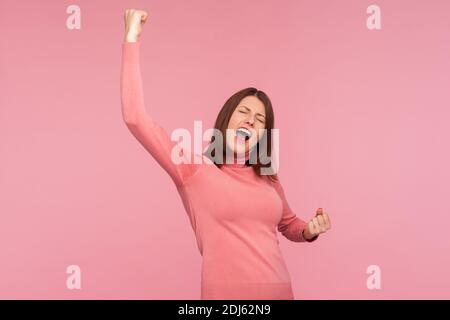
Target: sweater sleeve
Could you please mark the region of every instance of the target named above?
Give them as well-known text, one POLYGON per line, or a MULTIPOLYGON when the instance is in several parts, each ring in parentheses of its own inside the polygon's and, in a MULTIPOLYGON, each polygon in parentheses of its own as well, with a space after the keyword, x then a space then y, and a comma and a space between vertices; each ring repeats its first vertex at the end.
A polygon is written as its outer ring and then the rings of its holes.
POLYGON ((140 41, 136 42, 122 42, 122 51, 121 80, 120 84, 121 94, 122 116, 125 123, 132 134, 170 176, 177 187, 182 186, 185 181, 199 169, 199 161, 194 162, 193 155, 190 151, 185 149, 179 144, 171 140, 166 130, 159 125, 152 117, 148 115, 145 108, 140 67, 140 41), (177 154, 177 159, 176 164, 172 159, 172 154, 177 154))
POLYGON ((308 240, 303 237, 303 231, 307 226, 307 222, 306 222, 295 215, 295 214, 291 209, 286 199, 283 188, 279 180, 275 182, 274 181, 273 185, 281 199, 283 204, 282 208, 282 217, 278 225, 278 231, 280 232, 288 239, 295 242, 312 242, 318 238, 318 234, 313 239, 308 240))

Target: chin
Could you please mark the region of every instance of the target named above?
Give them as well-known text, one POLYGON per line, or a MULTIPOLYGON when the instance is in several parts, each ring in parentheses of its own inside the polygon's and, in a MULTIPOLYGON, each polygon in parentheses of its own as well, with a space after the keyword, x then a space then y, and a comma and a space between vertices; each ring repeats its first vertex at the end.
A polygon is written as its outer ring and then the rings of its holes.
POLYGON ((251 152, 253 148, 248 145, 248 142, 246 142, 246 144, 245 148, 235 147, 237 146, 231 147, 233 146, 228 145, 228 148, 233 152, 235 156, 239 155, 243 155, 251 152))

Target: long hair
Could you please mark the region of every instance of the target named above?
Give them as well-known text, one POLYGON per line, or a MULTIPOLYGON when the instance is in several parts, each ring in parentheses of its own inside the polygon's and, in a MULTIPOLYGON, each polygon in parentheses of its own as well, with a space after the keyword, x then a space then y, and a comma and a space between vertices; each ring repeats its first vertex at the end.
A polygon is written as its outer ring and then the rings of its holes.
MULTIPOLYGON (((214 127, 222 133, 223 139, 223 144, 222 148, 223 152, 222 159, 225 159, 226 141, 226 130, 233 112, 239 104, 241 100, 247 96, 255 96, 262 102, 265 108, 265 127, 267 134, 264 138, 260 138, 256 145, 253 147, 252 152, 256 152, 256 163, 251 164, 247 161, 246 165, 251 165, 256 173, 260 176, 261 168, 269 168, 272 163, 271 157, 272 153, 272 130, 274 127, 274 114, 271 101, 270 100, 266 93, 253 87, 248 87, 233 94, 225 103, 221 109, 216 119, 214 127), (266 148, 266 154, 260 155, 259 149, 266 148)), ((212 155, 211 159, 219 169, 224 164, 220 163, 217 163, 213 143, 215 139, 214 134, 211 138, 210 144, 204 153, 207 156, 212 155)), ((272 181, 276 181, 279 179, 275 173, 271 175, 267 175, 272 181)))

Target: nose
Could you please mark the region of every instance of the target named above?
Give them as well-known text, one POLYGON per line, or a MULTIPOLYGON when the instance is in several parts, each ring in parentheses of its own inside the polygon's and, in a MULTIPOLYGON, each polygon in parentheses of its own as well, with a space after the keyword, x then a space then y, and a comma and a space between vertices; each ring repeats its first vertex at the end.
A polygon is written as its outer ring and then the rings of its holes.
POLYGON ((255 116, 252 114, 251 114, 247 117, 246 122, 247 123, 252 126, 253 126, 253 125, 255 121, 255 116))

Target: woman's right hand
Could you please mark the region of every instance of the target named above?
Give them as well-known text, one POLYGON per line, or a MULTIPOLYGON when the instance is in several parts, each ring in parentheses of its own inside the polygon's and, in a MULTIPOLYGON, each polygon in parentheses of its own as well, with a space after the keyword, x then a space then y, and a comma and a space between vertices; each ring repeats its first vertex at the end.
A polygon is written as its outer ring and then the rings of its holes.
POLYGON ((147 12, 143 10, 127 9, 124 14, 125 28, 125 33, 124 42, 138 42, 140 34, 142 30, 142 26, 143 26, 148 16, 147 12))

